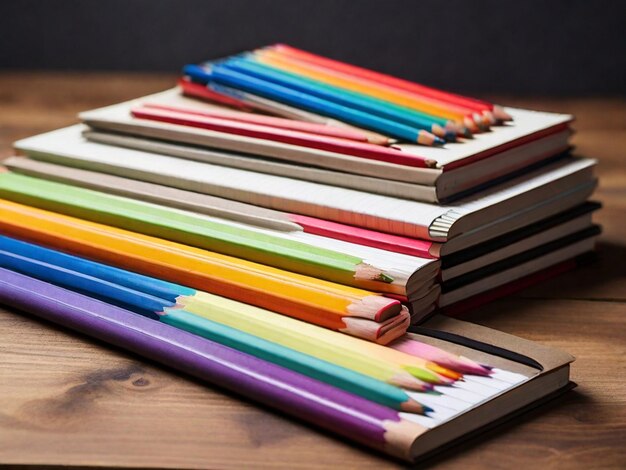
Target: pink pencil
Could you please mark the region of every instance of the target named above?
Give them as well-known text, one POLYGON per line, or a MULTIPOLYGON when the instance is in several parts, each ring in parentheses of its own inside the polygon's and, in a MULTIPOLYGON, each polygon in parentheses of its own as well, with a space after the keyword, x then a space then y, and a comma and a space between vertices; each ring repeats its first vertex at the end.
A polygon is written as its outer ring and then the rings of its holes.
POLYGON ((295 214, 288 214, 288 219, 302 227, 305 232, 330 238, 341 240, 394 252, 401 253, 422 258, 433 259, 439 258, 439 244, 429 241, 399 236, 317 218, 295 214))
POLYGON ((432 167, 436 163, 432 160, 393 148, 355 141, 285 129, 249 123, 177 112, 140 106, 132 109, 131 114, 136 118, 169 123, 205 129, 219 132, 285 143, 324 150, 342 154, 414 167, 432 167))
POLYGON ((490 375, 491 370, 465 357, 452 354, 437 347, 411 339, 405 336, 389 344, 393 349, 434 362, 443 367, 451 369, 461 373, 485 376, 490 375))
POLYGON ((336 127, 296 120, 250 113, 217 109, 199 110, 152 103, 145 103, 142 105, 146 108, 157 109, 181 113, 229 120, 278 128, 303 132, 312 134, 321 135, 360 142, 369 142, 368 136, 364 133, 352 129, 336 127))

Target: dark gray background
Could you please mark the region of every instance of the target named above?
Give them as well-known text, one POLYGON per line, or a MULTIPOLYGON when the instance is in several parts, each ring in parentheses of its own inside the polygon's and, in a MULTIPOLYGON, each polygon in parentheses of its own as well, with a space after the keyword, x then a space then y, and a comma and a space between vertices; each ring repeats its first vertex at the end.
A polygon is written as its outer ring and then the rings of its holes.
POLYGON ((0 0, 0 69, 119 70, 177 71, 186 62, 208 59, 275 42, 284 42, 322 54, 448 89, 478 93, 506 93, 522 95, 605 95, 626 93, 626 1, 547 1, 445 0, 434 2, 399 0, 130 0, 0 0))

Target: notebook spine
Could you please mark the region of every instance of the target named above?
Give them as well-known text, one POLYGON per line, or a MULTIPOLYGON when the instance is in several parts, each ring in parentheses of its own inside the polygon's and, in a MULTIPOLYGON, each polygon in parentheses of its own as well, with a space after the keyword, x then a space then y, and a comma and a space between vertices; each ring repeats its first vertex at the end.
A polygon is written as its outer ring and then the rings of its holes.
POLYGON ((429 236, 435 239, 447 239, 451 228, 455 222, 466 214, 453 209, 449 209, 443 214, 434 219, 428 227, 429 236))

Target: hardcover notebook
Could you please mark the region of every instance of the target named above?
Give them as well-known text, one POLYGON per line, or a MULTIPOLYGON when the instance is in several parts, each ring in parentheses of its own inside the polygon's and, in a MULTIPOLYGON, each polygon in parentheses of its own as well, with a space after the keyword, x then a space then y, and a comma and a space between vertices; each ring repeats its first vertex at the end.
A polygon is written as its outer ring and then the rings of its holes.
POLYGON ((574 359, 566 353, 483 327, 441 316, 435 317, 414 330, 405 340, 415 339, 488 366, 492 370, 487 376, 465 375, 465 380, 452 386, 436 386, 432 392, 407 392, 419 399, 432 410, 421 414, 392 410, 291 371, 149 318, 20 274, 0 268, 0 302, 129 350, 297 417, 336 434, 406 460, 418 460, 486 427, 496 424, 569 386, 569 365, 574 359))
POLYGON ((596 184, 592 171, 596 160, 579 158, 568 158, 557 161, 449 205, 436 205, 394 198, 282 177, 186 160, 140 151, 110 146, 86 141, 81 135, 83 126, 73 126, 15 142, 16 149, 34 159, 112 174, 194 191, 278 210, 305 215, 408 237, 447 243, 449 253, 481 242, 500 234, 505 230, 513 230, 550 216, 584 202, 593 191, 596 184))
MULTIPOLYGON (((460 143, 449 143, 443 148, 427 147, 401 143, 392 145, 404 153, 419 155, 431 162, 431 168, 417 168, 262 139, 224 133, 182 125, 137 118, 131 115, 131 110, 141 105, 168 106, 202 112, 220 107, 181 96, 179 88, 119 104, 81 113, 80 118, 93 129, 85 134, 90 140, 216 164, 399 197, 429 202, 443 201, 494 182, 503 177, 566 151, 569 147, 571 116, 525 110, 507 109, 514 118, 514 122, 460 143)), ((159 113, 166 119, 168 111, 160 109, 159 113)))
MULTIPOLYGON (((14 172, 119 195, 220 218, 224 221, 240 222, 252 227, 271 230, 272 234, 300 240, 310 238, 321 241, 341 240, 341 238, 324 238, 325 233, 318 233, 319 237, 311 237, 298 223, 292 223, 286 214, 215 197, 155 184, 19 157, 11 157, 2 163, 14 172)), ((430 250, 425 250, 420 253, 403 253, 415 257, 429 259, 442 258, 441 280, 448 280, 488 264, 498 261, 582 230, 591 225, 591 213, 601 206, 596 203, 585 203, 571 209, 517 230, 510 231, 473 247, 451 254, 439 243, 428 243, 430 250)), ((397 245, 391 248, 401 253, 397 245)))

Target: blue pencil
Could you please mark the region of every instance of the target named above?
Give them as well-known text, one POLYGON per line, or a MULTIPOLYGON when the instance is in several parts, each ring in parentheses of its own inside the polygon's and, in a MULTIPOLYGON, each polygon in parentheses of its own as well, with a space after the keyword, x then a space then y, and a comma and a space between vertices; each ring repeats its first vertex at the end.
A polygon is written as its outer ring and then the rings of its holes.
POLYGON ((196 315, 175 306, 179 297, 195 294, 195 290, 182 286, 99 263, 0 235, 0 267, 93 297, 191 332, 224 345, 305 374, 393 408, 422 413, 430 410, 409 397, 405 392, 394 386, 351 370, 308 355, 196 315))
POLYGON ((384 118, 431 132, 436 135, 451 141, 455 140, 458 130, 455 124, 450 121, 418 112, 358 93, 345 90, 305 77, 281 70, 254 60, 253 56, 238 57, 219 64, 223 66, 242 73, 305 93, 365 112, 374 114, 384 118), (450 128, 455 130, 447 130, 445 126, 455 126, 450 128))
POLYGON ((443 145, 446 141, 423 129, 418 129, 374 115, 329 101, 264 80, 232 70, 220 64, 215 64, 210 66, 210 71, 197 66, 185 66, 184 71, 191 79, 208 83, 214 82, 238 89, 310 111, 337 119, 400 139, 425 145, 443 145))

